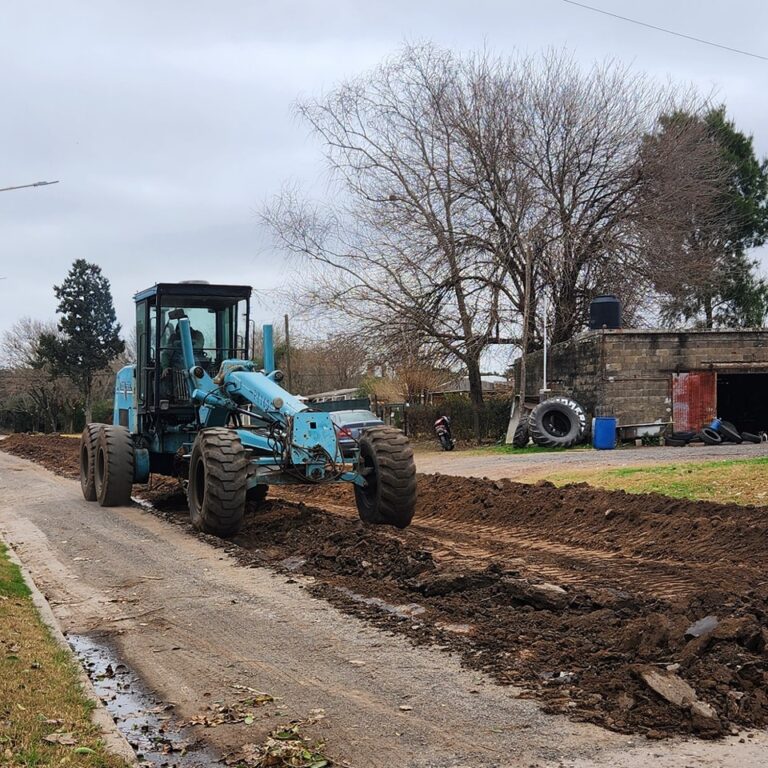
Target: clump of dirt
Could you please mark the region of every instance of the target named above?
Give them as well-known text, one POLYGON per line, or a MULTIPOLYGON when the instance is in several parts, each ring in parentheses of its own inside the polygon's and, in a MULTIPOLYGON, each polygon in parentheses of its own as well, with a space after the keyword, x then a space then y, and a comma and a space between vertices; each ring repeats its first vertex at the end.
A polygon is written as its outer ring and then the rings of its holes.
MULTIPOLYGON (((519 685, 548 711, 655 738, 683 732, 712 738, 742 728, 768 725, 768 587, 763 570, 768 558, 768 510, 606 491, 582 485, 564 488, 435 475, 419 477, 419 499, 415 522, 405 531, 363 526, 357 518, 348 486, 280 488, 258 509, 250 508, 242 532, 229 542, 197 534, 232 553, 243 565, 268 565, 289 574, 312 575, 308 590, 388 630, 404 633, 415 643, 435 644, 459 654, 467 666, 490 673, 499 683, 519 685)), ((176 481, 165 480, 141 492, 162 516, 189 529, 186 502, 176 481)), ((23 446, 25 437, 0 446, 64 470, 62 454, 38 439, 39 451, 23 446)), ((72 466, 77 467, 77 441, 68 440, 72 466)))

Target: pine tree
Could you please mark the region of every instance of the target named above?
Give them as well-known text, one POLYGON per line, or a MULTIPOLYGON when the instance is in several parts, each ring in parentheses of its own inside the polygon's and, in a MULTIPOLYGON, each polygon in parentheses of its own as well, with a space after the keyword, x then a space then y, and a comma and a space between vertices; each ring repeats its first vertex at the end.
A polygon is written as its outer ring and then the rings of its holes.
POLYGON ((83 259, 79 259, 74 262, 61 286, 54 286, 54 292, 58 302, 57 312, 62 316, 58 324, 61 335, 45 334, 40 336, 39 352, 40 358, 49 364, 53 375, 68 376, 79 388, 83 394, 86 423, 92 420, 92 394, 94 375, 101 371, 124 350, 124 342, 119 338, 120 325, 117 321, 108 279, 103 275, 100 267, 83 259))
POLYGON ((768 283, 758 274, 758 262, 749 258, 747 250, 764 244, 768 235, 768 160, 756 157, 752 138, 737 130, 733 122, 728 119, 722 106, 699 118, 678 113, 669 120, 703 120, 711 139, 717 146, 724 169, 724 179, 720 202, 721 217, 714 231, 704 234, 698 226, 694 211, 691 216, 691 230, 686 246, 693 254, 704 255, 702 261, 710 266, 702 273, 681 274, 679 283, 662 301, 662 315, 666 323, 672 324, 682 319, 706 328, 723 327, 752 327, 762 325, 768 312, 768 283))

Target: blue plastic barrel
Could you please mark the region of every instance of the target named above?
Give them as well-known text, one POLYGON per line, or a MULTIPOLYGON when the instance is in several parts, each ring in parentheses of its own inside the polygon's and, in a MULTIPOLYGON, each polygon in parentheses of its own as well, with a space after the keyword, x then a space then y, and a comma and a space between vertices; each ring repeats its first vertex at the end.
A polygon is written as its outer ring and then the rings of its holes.
POLYGON ((710 429, 717 431, 718 431, 721 425, 721 419, 717 418, 716 418, 708 425, 710 429))
POLYGON ((600 450, 610 450, 616 448, 617 417, 595 417, 593 424, 593 448, 600 450))

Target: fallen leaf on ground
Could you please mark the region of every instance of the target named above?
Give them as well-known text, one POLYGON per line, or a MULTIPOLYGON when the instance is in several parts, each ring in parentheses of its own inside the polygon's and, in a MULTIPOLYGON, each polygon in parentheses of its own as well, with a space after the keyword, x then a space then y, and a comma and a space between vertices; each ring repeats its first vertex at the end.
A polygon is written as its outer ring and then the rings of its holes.
POLYGON ((269 736, 262 744, 249 743, 242 745, 239 750, 224 757, 223 762, 227 765, 245 768, 330 768, 334 762, 322 753, 324 746, 323 742, 312 745, 300 734, 300 726, 311 723, 311 719, 304 721, 296 721, 273 732, 269 736))
POLYGON ((234 724, 242 722, 250 726, 254 721, 254 715, 252 709, 274 700, 272 696, 268 694, 256 692, 256 695, 230 705, 218 704, 207 708, 208 711, 203 712, 191 718, 186 725, 201 725, 205 727, 214 727, 224 724, 234 724))
POLYGON ((56 732, 47 735, 43 738, 46 742, 68 746, 74 746, 77 742, 72 732, 56 732))

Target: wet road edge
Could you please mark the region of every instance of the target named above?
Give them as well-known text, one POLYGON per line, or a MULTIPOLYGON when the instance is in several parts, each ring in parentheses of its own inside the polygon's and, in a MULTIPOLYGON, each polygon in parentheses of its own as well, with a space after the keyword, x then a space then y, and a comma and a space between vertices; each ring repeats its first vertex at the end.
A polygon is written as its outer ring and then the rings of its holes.
POLYGON ((31 597, 39 616, 56 642, 68 655, 77 670, 78 679, 86 695, 94 704, 91 716, 94 723, 100 729, 107 750, 119 756, 131 765, 139 765, 136 754, 106 708, 96 691, 89 677, 65 636, 47 600, 35 583, 25 565, 8 541, 0 537, 7 548, 8 557, 20 570, 23 578, 31 593, 31 597))

